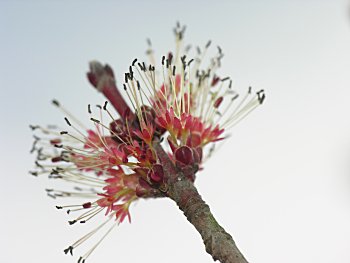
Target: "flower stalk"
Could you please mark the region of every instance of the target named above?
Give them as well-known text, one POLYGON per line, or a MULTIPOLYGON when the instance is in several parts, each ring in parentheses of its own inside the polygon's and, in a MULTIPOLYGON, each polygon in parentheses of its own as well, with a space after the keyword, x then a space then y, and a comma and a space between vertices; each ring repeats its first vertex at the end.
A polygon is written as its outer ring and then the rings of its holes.
POLYGON ((236 245, 231 235, 226 232, 223 227, 221 227, 212 214, 209 207, 202 198, 198 192, 194 184, 183 174, 181 170, 177 170, 162 147, 156 143, 155 148, 159 157, 164 165, 169 184, 169 188, 167 192, 168 197, 175 201, 178 206, 183 212, 187 219, 196 229, 200 234, 203 240, 207 252, 211 255, 214 260, 217 260, 223 263, 248 263, 236 245))

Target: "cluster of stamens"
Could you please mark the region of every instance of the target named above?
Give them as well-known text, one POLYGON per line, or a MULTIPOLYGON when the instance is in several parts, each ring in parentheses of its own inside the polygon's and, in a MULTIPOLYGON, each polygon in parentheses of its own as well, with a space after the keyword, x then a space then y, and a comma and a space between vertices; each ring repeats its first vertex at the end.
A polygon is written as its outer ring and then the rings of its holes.
POLYGON ((151 44, 147 53, 150 57, 150 65, 134 59, 124 77, 123 88, 130 105, 124 101, 116 87, 114 73, 108 65, 104 66, 95 61, 90 63, 89 81, 97 89, 104 94, 120 115, 117 119, 108 109, 107 101, 103 106, 97 105, 98 117, 92 114, 92 107, 88 104, 88 112, 94 128, 87 129, 79 120, 72 115, 58 102, 54 99, 53 104, 63 111, 68 129, 61 130, 55 127, 30 126, 43 135, 39 138, 36 131, 32 152, 37 152, 36 170, 30 173, 34 175, 48 174, 49 178, 62 180, 78 185, 71 191, 61 191, 47 188, 47 194, 52 197, 78 197, 85 200, 81 204, 56 206, 60 209, 66 209, 67 213, 83 212, 71 220, 68 224, 85 223, 102 212, 107 216, 107 220, 66 249, 65 253, 72 253, 74 249, 107 225, 111 225, 98 243, 78 260, 83 262, 112 229, 127 218, 130 220, 129 206, 138 199, 166 196, 168 187, 164 168, 154 147, 156 143, 162 145, 167 152, 170 159, 177 168, 182 170, 185 176, 194 182, 197 171, 201 168, 204 157, 212 153, 212 148, 206 149, 208 145, 224 139, 224 132, 242 119, 261 103, 265 99, 263 90, 253 94, 251 88, 241 100, 232 87, 232 81, 229 77, 221 78, 217 74, 223 55, 221 47, 204 70, 202 64, 211 42, 207 43, 202 51, 197 47, 197 53, 192 59, 188 60, 189 47, 182 48, 182 39, 185 28, 179 26, 175 27, 176 45, 176 52, 161 57, 159 71, 156 67, 151 44), (102 121, 106 115, 109 121, 102 121))

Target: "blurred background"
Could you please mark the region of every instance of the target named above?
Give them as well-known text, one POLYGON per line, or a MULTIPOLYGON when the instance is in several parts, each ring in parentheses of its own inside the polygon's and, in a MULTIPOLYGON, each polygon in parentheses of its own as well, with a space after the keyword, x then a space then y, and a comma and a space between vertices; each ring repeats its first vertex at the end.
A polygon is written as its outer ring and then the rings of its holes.
MULTIPOLYGON (((53 208, 61 201, 48 198, 44 189, 52 187, 54 182, 29 175, 35 156, 28 154, 33 142, 29 124, 64 124, 63 115, 50 104, 51 99, 56 98, 89 125, 86 109, 87 104, 104 103, 104 98, 89 85, 85 77, 89 61, 95 58, 112 66, 119 80, 134 57, 145 58, 146 38, 150 37, 158 58, 174 47, 173 28, 177 20, 187 25, 185 42, 203 46, 210 39, 225 52, 221 74, 232 76, 236 91, 245 92, 248 86, 266 91, 267 101, 231 131, 231 137, 205 165, 196 182, 200 192, 223 227, 230 233, 249 262, 260 263, 330 263, 350 263, 350 29, 349 2, 344 0, 323 0, 209 1, 93 1, 8 1, 0 0, 0 108, 1 112, 0 137, 1 174, 0 261, 8 263, 27 262, 42 262, 63 263, 74 262, 91 247, 94 242, 76 250, 74 258, 64 255, 62 250, 96 225, 96 221, 84 225, 68 226, 66 213, 53 208)), ((89 258, 88 262, 213 262, 206 252, 199 235, 171 200, 140 201, 131 208, 133 222, 120 225, 89 258)))

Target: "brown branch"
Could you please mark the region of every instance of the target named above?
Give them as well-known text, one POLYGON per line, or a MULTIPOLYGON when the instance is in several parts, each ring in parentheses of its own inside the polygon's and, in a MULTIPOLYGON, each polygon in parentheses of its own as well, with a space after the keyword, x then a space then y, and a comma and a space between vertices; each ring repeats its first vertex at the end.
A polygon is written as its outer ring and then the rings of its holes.
POLYGON ((249 263, 247 261, 237 247, 231 235, 226 232, 218 223, 215 219, 208 206, 201 197, 193 183, 178 169, 174 165, 162 147, 157 142, 154 147, 161 162, 166 175, 167 175, 168 191, 167 193, 170 198, 175 201, 190 223, 195 227, 202 237, 207 251, 213 258, 214 260, 218 260, 223 263, 249 263))

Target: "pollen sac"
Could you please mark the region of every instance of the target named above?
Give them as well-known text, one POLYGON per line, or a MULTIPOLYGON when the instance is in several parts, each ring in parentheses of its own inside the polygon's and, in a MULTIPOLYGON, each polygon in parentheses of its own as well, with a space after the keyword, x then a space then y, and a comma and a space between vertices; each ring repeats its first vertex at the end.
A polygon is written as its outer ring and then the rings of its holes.
POLYGON ((212 80, 211 85, 213 87, 217 85, 217 84, 220 80, 220 78, 218 76, 214 76, 212 80))
POLYGON ((59 144, 61 143, 61 139, 57 138, 53 139, 51 139, 50 142, 50 144, 54 145, 59 144))
POLYGON ((86 209, 91 208, 91 204, 92 206, 91 202, 86 202, 88 203, 85 203, 82 205, 84 209, 86 209))
POLYGON ((56 156, 58 157, 53 157, 51 160, 53 163, 62 161, 62 157, 60 156, 56 156))
POLYGON ((221 104, 223 102, 223 98, 221 95, 220 97, 216 99, 213 106, 216 108, 218 108, 221 104))

